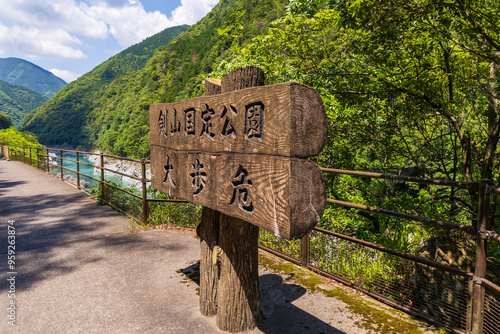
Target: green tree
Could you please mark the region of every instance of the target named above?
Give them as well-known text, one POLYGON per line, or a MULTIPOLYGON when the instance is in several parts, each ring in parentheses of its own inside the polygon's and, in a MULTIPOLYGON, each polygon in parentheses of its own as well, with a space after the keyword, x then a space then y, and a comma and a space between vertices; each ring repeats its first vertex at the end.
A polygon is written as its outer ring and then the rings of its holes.
MULTIPOLYGON (((277 21, 266 36, 258 37, 242 52, 236 62, 240 65, 253 64, 264 68, 271 82, 283 80, 297 80, 317 88, 323 96, 332 125, 330 147, 348 143, 353 153, 342 151, 340 155, 329 151, 323 159, 342 167, 398 172, 410 168, 418 175, 472 181, 482 178, 498 180, 498 146, 500 123, 498 104, 500 56, 500 31, 495 18, 499 17, 500 7, 498 1, 449 2, 421 1, 382 1, 364 0, 316 3, 317 12, 312 14, 306 0, 290 2, 289 15, 277 21)), ((219 75, 226 71, 223 63, 219 75)))
MULTIPOLYGON (((266 71, 267 84, 292 80, 305 83, 319 91, 324 101, 330 124, 327 145, 317 160, 322 166, 472 182, 484 178, 492 179, 497 185, 500 181, 498 151, 500 124, 500 114, 498 109, 500 54, 499 1, 357 0, 325 1, 291 0, 286 16, 275 21, 267 34, 256 38, 242 49, 232 63, 222 62, 213 75, 221 77, 232 68, 248 65, 260 66, 266 71)), ((477 196, 475 192, 432 186, 407 185, 364 179, 353 180, 349 177, 333 177, 328 179, 330 196, 338 199, 467 224, 474 224, 477 214, 477 196)), ((425 229, 390 218, 359 212, 336 210, 329 211, 322 224, 336 224, 335 229, 393 247, 393 242, 402 235, 410 236, 411 240, 401 241, 398 247, 419 247, 415 241, 432 237, 443 238, 448 235, 432 228, 425 229)), ((447 247, 466 245, 466 239, 448 242, 447 247)), ((493 212, 498 209, 497 200, 494 196, 493 212)))
POLYGON ((38 141, 36 136, 30 133, 22 132, 12 127, 6 129, 0 130, 0 143, 7 146, 12 147, 24 146, 37 147, 42 148, 43 146, 38 141))
POLYGON ((6 114, 0 111, 0 130, 2 129, 6 129, 12 126, 12 123, 10 117, 6 114))

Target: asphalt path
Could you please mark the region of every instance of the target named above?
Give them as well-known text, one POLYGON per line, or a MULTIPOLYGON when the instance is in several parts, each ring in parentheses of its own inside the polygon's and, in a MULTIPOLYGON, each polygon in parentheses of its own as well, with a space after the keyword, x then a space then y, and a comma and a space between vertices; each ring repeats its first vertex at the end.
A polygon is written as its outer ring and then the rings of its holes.
MULTIPOLYGON (((197 284, 184 275, 195 268, 200 256, 199 241, 193 233, 164 230, 143 230, 125 217, 108 207, 97 205, 95 201, 77 189, 51 175, 19 162, 0 160, 0 333, 179 333, 225 333, 216 328, 215 319, 202 316, 198 307, 197 284), (9 264, 9 249, 16 261, 9 264)), ((260 284, 261 308, 266 320, 249 333, 336 333, 376 333, 360 326, 362 315, 353 313, 342 301, 312 292, 297 284, 283 284, 287 276, 261 269, 260 284)))

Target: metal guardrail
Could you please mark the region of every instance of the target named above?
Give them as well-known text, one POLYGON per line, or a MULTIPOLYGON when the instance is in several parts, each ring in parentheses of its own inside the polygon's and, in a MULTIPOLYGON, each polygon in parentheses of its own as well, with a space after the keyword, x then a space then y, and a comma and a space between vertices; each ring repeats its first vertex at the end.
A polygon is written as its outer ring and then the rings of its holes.
MULTIPOLYGON (((394 250, 369 242, 317 227, 301 239, 299 257, 294 257, 282 252, 260 244, 260 248, 359 290, 391 306, 421 317, 429 321, 449 328, 456 333, 492 334, 500 332, 500 287, 486 279, 486 240, 500 241, 500 236, 493 231, 486 229, 489 212, 489 195, 500 195, 500 189, 491 185, 490 181, 484 180, 472 183, 403 176, 326 168, 321 168, 324 173, 349 175, 358 177, 377 178, 405 182, 412 182, 465 189, 478 193, 479 203, 478 217, 476 226, 461 225, 439 220, 331 199, 327 199, 328 204, 350 208, 398 218, 462 232, 476 238, 476 260, 474 273, 468 272, 419 257, 394 250), (443 287, 457 295, 466 290, 466 296, 454 296, 463 308, 454 310, 452 306, 443 304, 443 308, 450 308, 449 314, 443 312, 440 318, 413 305, 394 293, 395 287, 388 287, 386 282, 376 282, 373 287, 367 287, 362 284, 353 282, 353 278, 339 276, 314 264, 311 258, 311 236, 315 232, 338 240, 342 240, 363 249, 384 253, 407 261, 415 269, 417 265, 437 270, 454 282, 455 287, 443 283, 443 287), (456 290, 456 285, 464 288, 456 290)), ((142 201, 142 219, 133 218, 143 223, 148 221, 148 202, 165 202, 188 203, 184 200, 172 199, 147 199, 146 183, 151 181, 146 178, 146 165, 151 161, 118 157, 100 153, 100 165, 92 165, 79 161, 79 154, 96 155, 90 152, 42 148, 19 147, 9 149, 11 158, 18 159, 30 164, 50 171, 49 150, 59 151, 60 157, 61 179, 64 179, 63 170, 70 170, 64 166, 64 160, 76 162, 77 187, 81 190, 79 165, 82 164, 100 169, 100 178, 89 177, 99 183, 100 199, 124 214, 130 215, 103 198, 104 186, 115 188, 142 201), (139 195, 117 187, 105 181, 104 176, 105 170, 140 181, 142 186, 142 194, 139 195), (141 177, 137 177, 109 169, 103 166, 105 157, 141 163, 141 177), (76 160, 63 158, 62 152, 72 152, 76 154, 76 160)), ((403 288, 415 295, 414 300, 424 304, 436 294, 428 288, 401 281, 399 288, 403 288)), ((0 152, 5 148, 0 146, 0 152)))
POLYGON ((84 176, 99 183, 99 200, 109 205, 118 211, 126 215, 143 224, 147 223, 149 216, 149 202, 164 202, 187 203, 186 201, 175 199, 157 199, 147 198, 147 183, 152 181, 146 177, 146 165, 151 162, 146 159, 136 159, 126 158, 100 153, 99 156, 99 164, 97 165, 87 163, 79 160, 81 155, 96 155, 95 153, 82 151, 61 149, 29 147, 25 146, 8 148, 0 145, 0 150, 10 151, 10 159, 19 160, 50 173, 50 151, 55 151, 59 153, 58 159, 59 163, 56 168, 60 169, 60 179, 66 181, 64 177, 64 171, 69 171, 76 174, 76 184, 74 184, 78 189, 83 190, 81 186, 81 176, 84 176), (116 206, 112 202, 105 199, 105 186, 118 190, 142 201, 142 217, 138 218, 116 206), (141 182, 141 194, 137 194, 116 186, 106 181, 104 175, 105 171, 130 178, 141 182), (113 170, 105 167, 105 158, 129 161, 141 164, 141 176, 139 177, 118 171, 113 170), (100 170, 100 177, 97 178, 80 172, 80 165, 96 168, 100 170), (76 171, 64 166, 64 161, 72 162, 76 164, 76 171), (71 159, 63 157, 63 152, 76 153, 76 159, 71 159))

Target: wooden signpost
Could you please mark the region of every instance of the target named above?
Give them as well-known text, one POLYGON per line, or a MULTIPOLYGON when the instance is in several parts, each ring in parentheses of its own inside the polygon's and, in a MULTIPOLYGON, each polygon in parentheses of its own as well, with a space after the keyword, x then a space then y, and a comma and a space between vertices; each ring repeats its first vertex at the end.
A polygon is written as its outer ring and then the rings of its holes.
POLYGON ((255 327, 259 319, 257 244, 258 226, 286 239, 299 238, 314 227, 322 215, 326 204, 325 187, 319 167, 305 158, 318 154, 326 142, 327 119, 319 93, 304 85, 295 82, 264 86, 263 71, 253 66, 231 71, 220 83, 212 78, 205 81, 206 96, 175 103, 150 105, 152 186, 165 193, 203 206, 202 222, 198 229, 202 245, 202 257, 200 265, 200 311, 206 315, 217 315, 217 324, 221 329, 235 332, 255 327))

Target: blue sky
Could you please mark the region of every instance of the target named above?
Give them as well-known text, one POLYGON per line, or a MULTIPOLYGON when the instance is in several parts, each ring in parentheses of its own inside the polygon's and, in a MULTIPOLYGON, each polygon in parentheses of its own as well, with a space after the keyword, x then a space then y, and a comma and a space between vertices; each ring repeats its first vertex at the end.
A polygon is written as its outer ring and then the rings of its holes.
POLYGON ((89 71, 118 52, 168 27, 184 24, 193 24, 204 17, 220 0, 0 0, 0 58, 15 57, 28 60, 52 72, 68 82, 89 71))

